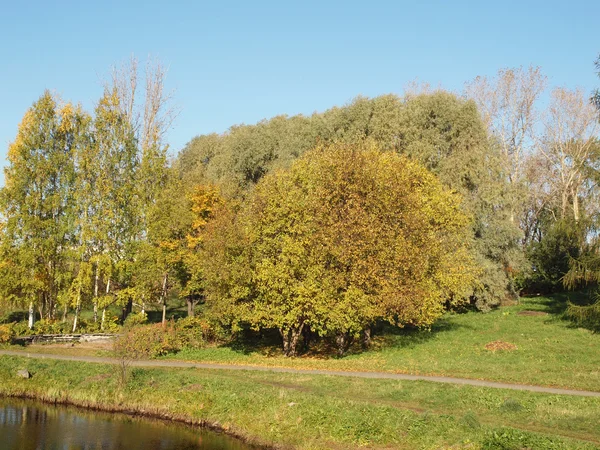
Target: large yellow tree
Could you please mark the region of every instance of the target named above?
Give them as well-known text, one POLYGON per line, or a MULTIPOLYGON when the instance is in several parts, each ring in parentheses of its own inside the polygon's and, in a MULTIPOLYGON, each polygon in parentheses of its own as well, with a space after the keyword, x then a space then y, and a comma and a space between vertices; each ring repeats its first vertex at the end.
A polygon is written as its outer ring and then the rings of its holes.
POLYGON ((380 151, 374 143, 364 142, 359 144, 335 144, 308 152, 285 171, 274 171, 263 178, 235 218, 226 217, 207 227, 204 255, 208 303, 235 324, 249 324, 255 328, 278 328, 282 336, 284 353, 289 356, 295 355, 303 329, 307 327, 323 336, 334 336, 341 354, 353 340, 381 318, 401 327, 406 324, 428 326, 443 313, 445 302, 460 302, 470 297, 477 275, 468 247, 469 219, 461 211, 459 197, 443 187, 437 178, 420 165, 394 153, 380 151))

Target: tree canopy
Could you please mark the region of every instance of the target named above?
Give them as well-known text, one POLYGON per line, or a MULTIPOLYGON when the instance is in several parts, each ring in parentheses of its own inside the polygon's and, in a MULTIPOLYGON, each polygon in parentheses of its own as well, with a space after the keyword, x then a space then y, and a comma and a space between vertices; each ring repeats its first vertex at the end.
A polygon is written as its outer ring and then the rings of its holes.
POLYGON ((373 141, 365 141, 355 144, 337 144, 317 147, 294 162, 289 170, 275 170, 260 181, 238 213, 215 223, 204 245, 207 283, 207 302, 237 327, 245 323, 255 328, 278 328, 282 336, 285 355, 294 355, 301 331, 306 327, 319 334, 336 336, 342 352, 351 340, 380 319, 396 325, 429 326, 443 311, 447 300, 457 305, 469 298, 476 283, 477 271, 468 248, 470 219, 460 210, 460 197, 444 188, 436 178, 420 165, 394 153, 381 151, 373 141))

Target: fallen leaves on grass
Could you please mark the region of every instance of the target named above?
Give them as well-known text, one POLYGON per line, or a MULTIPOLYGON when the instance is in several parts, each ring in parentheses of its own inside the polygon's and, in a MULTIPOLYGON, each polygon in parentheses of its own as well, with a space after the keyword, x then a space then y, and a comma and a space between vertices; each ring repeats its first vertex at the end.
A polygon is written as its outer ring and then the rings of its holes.
POLYGON ((499 340, 497 341, 490 342, 485 345, 485 349, 493 352, 500 351, 512 351, 517 349, 517 345, 499 340))

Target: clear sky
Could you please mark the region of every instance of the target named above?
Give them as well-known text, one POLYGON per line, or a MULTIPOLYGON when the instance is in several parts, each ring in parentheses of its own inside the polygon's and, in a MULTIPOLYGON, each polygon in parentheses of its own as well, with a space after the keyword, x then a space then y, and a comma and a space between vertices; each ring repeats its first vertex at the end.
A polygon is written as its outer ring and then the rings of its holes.
POLYGON ((464 83, 478 75, 493 75, 499 68, 534 65, 541 66, 551 84, 590 90, 600 85, 592 64, 600 52, 600 0, 544 1, 366 1, 221 1, 217 2, 197 1, 33 1, 23 2, 3 0, 0 15, 0 164, 6 165, 7 144, 15 138, 17 126, 26 110, 47 88, 59 93, 63 99, 81 103, 90 111, 101 93, 101 82, 112 65, 125 61, 133 53, 142 61, 151 53, 169 67, 168 87, 176 90, 175 99, 182 111, 168 137, 175 154, 196 134, 223 131, 235 123, 252 123, 279 114, 311 113, 346 103, 357 95, 374 96, 385 93, 400 93, 409 81, 416 79, 453 90, 461 90, 464 83))

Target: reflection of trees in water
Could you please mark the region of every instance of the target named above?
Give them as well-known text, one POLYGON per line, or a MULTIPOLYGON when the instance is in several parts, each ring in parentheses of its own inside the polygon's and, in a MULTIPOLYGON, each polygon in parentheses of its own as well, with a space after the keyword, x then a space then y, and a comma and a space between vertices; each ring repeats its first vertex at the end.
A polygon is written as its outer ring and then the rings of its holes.
POLYGON ((89 412, 66 407, 41 405, 31 402, 0 399, 0 448, 4 450, 32 450, 48 448, 95 450, 172 450, 176 449, 191 450, 197 449, 212 450, 241 450, 249 448, 238 441, 210 432, 177 425, 172 425, 159 421, 141 419, 115 414, 89 412))

